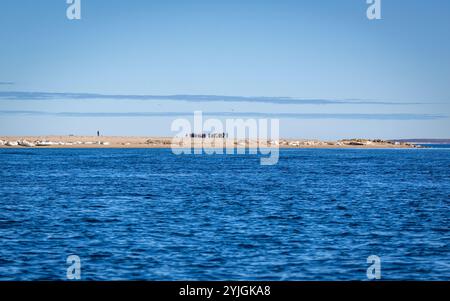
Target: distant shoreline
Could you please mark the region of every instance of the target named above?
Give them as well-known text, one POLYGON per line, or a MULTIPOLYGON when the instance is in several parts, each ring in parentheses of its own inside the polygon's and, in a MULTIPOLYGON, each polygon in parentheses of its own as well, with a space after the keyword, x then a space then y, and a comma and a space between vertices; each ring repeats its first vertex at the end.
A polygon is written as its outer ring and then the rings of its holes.
MULTIPOLYGON (((0 148, 172 148, 172 137, 153 137, 97 136, 59 136, 54 135, 50 136, 0 136, 0 148)), ((406 142, 390 141, 377 139, 373 140, 369 139, 349 139, 334 141, 325 141, 309 139, 285 139, 281 138, 276 141, 272 140, 262 142, 262 147, 283 148, 327 148, 331 149, 344 148, 421 148, 421 146, 406 142)), ((237 140, 218 138, 192 138, 191 143, 188 138, 180 138, 181 140, 174 146, 181 148, 191 147, 216 148, 227 147, 243 148, 241 147, 251 148, 261 146, 257 140, 247 139, 235 139, 237 140)))
POLYGON ((393 141, 402 142, 406 142, 414 144, 437 144, 450 144, 450 139, 435 139, 431 138, 429 139, 402 139, 390 140, 393 141))

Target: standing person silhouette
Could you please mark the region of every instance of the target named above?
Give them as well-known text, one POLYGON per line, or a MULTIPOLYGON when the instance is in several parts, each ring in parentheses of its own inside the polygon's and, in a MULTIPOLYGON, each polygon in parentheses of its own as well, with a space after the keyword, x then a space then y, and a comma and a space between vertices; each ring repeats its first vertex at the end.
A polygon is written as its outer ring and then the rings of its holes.
POLYGON ((99 137, 100 136, 100 132, 98 130, 97 132, 97 136, 99 137))

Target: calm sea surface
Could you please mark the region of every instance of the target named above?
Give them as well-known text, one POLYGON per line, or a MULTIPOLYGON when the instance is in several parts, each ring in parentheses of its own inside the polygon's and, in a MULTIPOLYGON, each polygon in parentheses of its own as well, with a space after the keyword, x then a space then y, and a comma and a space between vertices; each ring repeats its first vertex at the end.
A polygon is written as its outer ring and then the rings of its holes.
POLYGON ((279 163, 274 166, 261 166, 258 155, 173 155, 170 150, 144 149, 0 149, 0 280, 66 279, 66 257, 74 253, 81 258, 81 279, 112 280, 116 279, 183 280, 366 280, 367 257, 374 254, 381 258, 382 279, 415 279, 450 280, 450 149, 374 150, 281 150, 279 163))

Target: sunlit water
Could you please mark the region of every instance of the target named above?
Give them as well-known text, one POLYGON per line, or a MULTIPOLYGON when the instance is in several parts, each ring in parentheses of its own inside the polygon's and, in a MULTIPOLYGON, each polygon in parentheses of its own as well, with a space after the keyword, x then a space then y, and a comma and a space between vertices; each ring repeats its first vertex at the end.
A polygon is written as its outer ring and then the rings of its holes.
POLYGON ((175 156, 168 149, 0 149, 0 280, 66 279, 67 255, 76 254, 81 258, 81 277, 85 280, 141 279, 156 280, 366 280, 367 258, 371 254, 381 257, 382 279, 415 279, 450 280, 450 149, 402 150, 282 150, 279 162, 276 166, 260 166, 258 156, 250 155, 190 155, 175 156))

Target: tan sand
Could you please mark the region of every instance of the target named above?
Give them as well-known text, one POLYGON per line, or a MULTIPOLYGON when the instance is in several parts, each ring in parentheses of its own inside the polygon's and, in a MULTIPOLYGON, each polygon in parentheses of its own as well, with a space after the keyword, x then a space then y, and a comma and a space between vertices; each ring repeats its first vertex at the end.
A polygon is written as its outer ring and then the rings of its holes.
MULTIPOLYGON (((0 148, 24 148, 28 147, 37 148, 171 148, 172 137, 138 137, 128 136, 126 137, 114 136, 13 136, 4 136, 0 138, 0 148), (4 144, 10 144, 9 146, 4 144)), ((395 143, 387 141, 378 140, 354 139, 335 141, 327 141, 296 139, 280 139, 276 142, 271 140, 265 144, 268 147, 293 148, 414 148, 419 147, 412 144, 404 143, 395 143)), ((229 139, 213 138, 197 138, 191 140, 196 142, 192 147, 203 147, 207 148, 216 147, 221 147, 227 143, 232 147, 258 147, 258 141, 252 140, 241 140, 233 141, 229 139)), ((191 147, 188 137, 176 146, 179 147, 191 147)))

